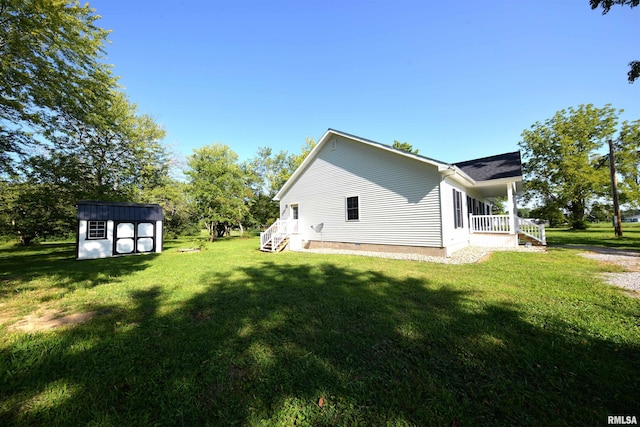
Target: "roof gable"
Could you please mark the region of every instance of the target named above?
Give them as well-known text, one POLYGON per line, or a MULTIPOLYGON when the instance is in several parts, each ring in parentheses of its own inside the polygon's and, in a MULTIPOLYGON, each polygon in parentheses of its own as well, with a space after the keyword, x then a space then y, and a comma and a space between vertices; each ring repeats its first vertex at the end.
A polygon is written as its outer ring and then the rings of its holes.
POLYGON ((476 181, 486 181, 498 179, 522 177, 522 167, 520 151, 507 153, 455 163, 455 165, 476 181))
POLYGON ((321 138, 317 144, 274 197, 274 200, 279 200, 283 194, 302 173, 313 160, 324 146, 336 136, 345 138, 386 151, 395 155, 399 155, 417 160, 424 163, 437 167, 439 171, 451 168, 451 165, 428 157, 400 150, 388 145, 363 138, 344 132, 329 128, 321 138))
POLYGON ((518 182, 522 180, 522 170, 520 151, 508 153, 451 164, 439 161, 431 158, 397 149, 391 146, 363 138, 354 135, 329 128, 322 137, 317 144, 274 197, 274 200, 280 200, 282 196, 304 171, 317 155, 321 149, 335 137, 342 137, 386 151, 393 155, 398 155, 414 159, 429 165, 437 167, 439 172, 472 187, 481 181, 488 181, 500 179, 514 179, 518 182))

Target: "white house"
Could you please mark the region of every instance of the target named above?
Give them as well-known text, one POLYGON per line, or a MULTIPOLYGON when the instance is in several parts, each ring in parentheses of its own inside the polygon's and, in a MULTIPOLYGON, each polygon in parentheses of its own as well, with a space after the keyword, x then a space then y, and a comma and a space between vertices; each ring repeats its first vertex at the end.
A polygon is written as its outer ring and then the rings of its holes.
POLYGON ((454 251, 467 246, 516 247, 521 239, 545 245, 544 228, 532 222, 517 217, 516 196, 523 190, 520 152, 514 152, 452 164, 395 149, 390 146, 335 130, 330 128, 274 198, 280 202, 280 219, 261 235, 261 251, 277 251, 287 244, 293 250, 316 247, 376 251, 417 253, 427 255, 447 256, 454 251), (492 203, 496 197, 507 197, 508 215, 492 215, 492 203))
POLYGON ((163 213, 160 205, 150 204, 122 203, 109 202, 81 201, 78 204, 77 221, 77 260, 100 258, 122 255, 161 252, 163 239, 163 213))

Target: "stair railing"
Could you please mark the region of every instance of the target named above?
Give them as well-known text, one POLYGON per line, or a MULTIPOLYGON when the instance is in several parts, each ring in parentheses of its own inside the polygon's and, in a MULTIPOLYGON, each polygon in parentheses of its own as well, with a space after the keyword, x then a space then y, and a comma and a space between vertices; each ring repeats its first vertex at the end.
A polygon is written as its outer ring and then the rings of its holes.
POLYGON ((260 233, 260 249, 263 250, 270 244, 270 251, 274 252, 284 240, 288 238, 292 233, 297 232, 297 225, 298 221, 289 219, 286 220, 278 219, 266 230, 260 233))
POLYGON ((545 228, 544 224, 538 224, 532 220, 518 217, 518 232, 538 241, 543 245, 546 245, 546 241, 545 228))

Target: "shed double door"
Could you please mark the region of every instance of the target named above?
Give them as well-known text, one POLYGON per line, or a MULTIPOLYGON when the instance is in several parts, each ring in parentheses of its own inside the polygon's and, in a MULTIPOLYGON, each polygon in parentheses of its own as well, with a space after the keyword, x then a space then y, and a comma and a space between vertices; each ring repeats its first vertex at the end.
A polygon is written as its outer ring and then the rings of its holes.
POLYGON ((155 224, 152 222, 115 222, 114 254, 126 254, 151 252, 155 251, 155 224))

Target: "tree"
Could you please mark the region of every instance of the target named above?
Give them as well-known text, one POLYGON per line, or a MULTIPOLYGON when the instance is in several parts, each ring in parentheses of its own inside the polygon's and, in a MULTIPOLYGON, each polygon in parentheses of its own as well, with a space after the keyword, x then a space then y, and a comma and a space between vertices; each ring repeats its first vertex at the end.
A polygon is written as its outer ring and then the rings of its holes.
POLYGON ((100 100, 108 97, 110 90, 116 86, 116 79, 112 74, 110 66, 102 62, 108 32, 94 24, 98 17, 87 4, 81 7, 77 1, 1 0, 0 5, 0 173, 10 170, 16 155, 23 155, 27 148, 37 143, 36 135, 44 128, 55 129, 59 115, 64 114, 81 120, 94 109, 94 105, 100 100))
POLYGON ((618 111, 608 105, 602 108, 596 108, 590 104, 556 112, 555 116, 543 123, 537 122, 522 133, 522 141, 518 142, 523 151, 524 162, 523 166, 525 177, 527 199, 534 199, 549 212, 565 210, 569 213, 569 222, 573 228, 582 228, 586 227, 585 214, 590 203, 599 197, 609 196, 609 177, 606 168, 597 168, 598 161, 601 157, 597 153, 609 139, 615 138, 618 111))
POLYGON ((414 149, 412 145, 407 142, 399 142, 398 140, 394 140, 393 147, 393 148, 397 149, 414 154, 418 154, 419 150, 418 149, 414 149))
MULTIPOLYGON (((601 6, 603 15, 607 14, 614 5, 626 5, 632 8, 640 5, 640 0, 590 0, 590 4, 592 9, 594 10, 601 6)), ((630 69, 628 73, 628 79, 629 83, 633 83, 633 82, 640 77, 640 61, 632 61, 628 64, 630 69)))
POLYGON ((247 200, 249 193, 246 184, 246 177, 241 167, 238 163, 238 155, 225 145, 214 144, 195 150, 188 160, 188 169, 185 174, 189 177, 189 192, 193 200, 196 214, 208 231, 211 242, 215 240, 219 225, 228 228, 232 224, 237 224, 242 229, 242 222, 248 213, 247 200))
POLYGON ((560 209, 553 205, 543 205, 533 209, 532 209, 530 213, 531 217, 544 220, 549 222, 549 227, 556 227, 559 225, 566 223, 566 218, 560 209))
POLYGON ((275 154, 271 148, 265 147, 259 148, 256 157, 242 165, 248 177, 249 186, 252 192, 252 197, 250 207, 251 218, 254 225, 261 226, 273 223, 279 216, 279 205, 273 198, 308 155, 316 145, 315 141, 308 137, 302 147, 300 154, 289 154, 285 151, 281 151, 275 154))
POLYGON ((281 177, 283 178, 282 185, 286 182, 289 178, 302 163, 310 153, 314 149, 317 144, 313 138, 309 137, 305 138, 305 143, 301 148, 300 154, 293 154, 289 156, 288 162, 288 166, 285 174, 281 177))
POLYGON ((248 184, 252 194, 250 206, 250 213, 252 225, 260 227, 271 223, 277 219, 279 215, 279 208, 277 203, 273 199, 279 189, 284 183, 288 174, 288 166, 289 158, 285 150, 274 154, 272 149, 267 147, 260 147, 257 152, 256 157, 249 161, 244 163, 243 168, 248 179, 248 184))
POLYGON ((621 203, 626 204, 633 208, 640 208, 640 119, 632 122, 626 121, 622 123, 618 141, 615 142, 616 155, 615 153, 617 170, 621 177, 619 185, 621 203))
POLYGON ((75 224, 75 203, 68 203, 68 194, 63 187, 51 183, 41 184, 27 181, 23 182, 4 183, 0 184, 0 216, 3 220, 3 229, 18 237, 21 245, 29 245, 37 238, 67 235, 73 231, 75 224))
POLYGON ((284 184, 290 175, 290 156, 288 156, 286 151, 281 151, 275 155, 271 148, 267 147, 260 147, 257 152, 255 157, 244 165, 247 173, 251 174, 251 180, 250 185, 254 194, 261 195, 265 195, 272 198, 284 184))
POLYGON ((168 154, 160 142, 166 133, 148 116, 137 113, 137 106, 129 101, 124 93, 117 91, 111 91, 108 96, 95 105, 96 110, 81 119, 63 113, 57 118, 55 127, 48 129, 44 134, 51 143, 46 145, 46 156, 54 155, 68 158, 68 166, 64 172, 72 179, 81 179, 84 184, 84 197, 101 200, 134 200, 143 190, 160 184, 164 176, 168 174, 169 165, 168 154))
POLYGON ((143 192, 140 197, 139 201, 145 203, 153 203, 158 204, 163 207, 164 220, 163 225, 165 234, 169 239, 181 235, 199 234, 200 228, 191 201, 188 194, 188 186, 186 183, 172 179, 167 177, 162 184, 154 187, 143 192))
POLYGON ((165 133, 147 116, 138 115, 134 106, 127 101, 123 94, 117 93, 110 101, 110 108, 105 108, 100 115, 95 112, 93 118, 84 122, 68 117, 68 121, 60 125, 61 131, 46 133, 51 142, 43 142, 38 154, 24 159, 16 168, 11 178, 9 189, 11 197, 5 204, 0 204, 0 213, 11 220, 13 234, 19 235, 22 244, 28 244, 33 238, 52 234, 64 235, 72 232, 75 226, 75 206, 80 199, 88 199, 128 201, 140 201, 144 194, 164 184, 168 176, 168 155, 159 140, 165 133))

